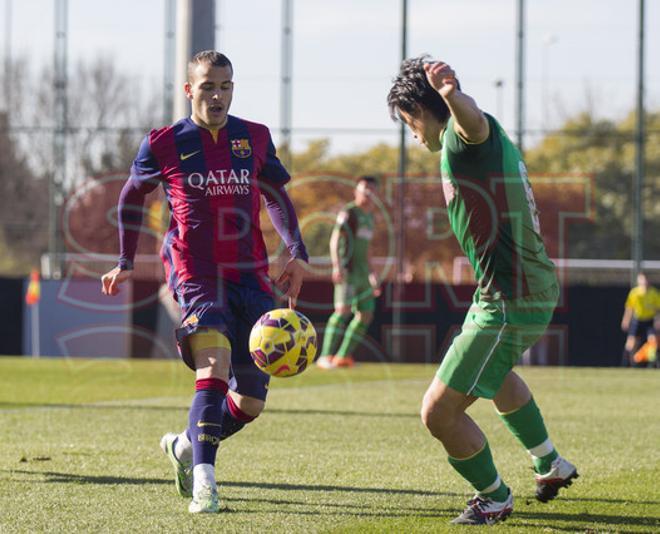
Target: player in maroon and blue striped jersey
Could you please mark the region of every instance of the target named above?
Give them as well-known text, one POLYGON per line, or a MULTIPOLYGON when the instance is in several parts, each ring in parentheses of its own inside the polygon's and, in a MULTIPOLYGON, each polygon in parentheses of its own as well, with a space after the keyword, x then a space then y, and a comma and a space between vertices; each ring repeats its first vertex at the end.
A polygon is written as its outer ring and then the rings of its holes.
POLYGON ((268 277, 268 260, 259 220, 262 196, 274 226, 288 248, 291 257, 275 284, 294 306, 301 287, 307 255, 293 207, 284 187, 291 177, 277 157, 270 133, 266 126, 228 115, 233 93, 233 66, 227 57, 214 50, 196 54, 188 65, 188 81, 184 88, 192 107, 192 115, 170 126, 149 132, 141 145, 119 200, 120 259, 117 266, 102 277, 102 291, 108 295, 117 294, 119 284, 130 278, 141 225, 145 195, 162 185, 167 197, 171 218, 161 252, 168 284, 182 311, 182 326, 176 331, 181 357, 196 374, 196 391, 190 411, 188 429, 180 434, 168 433, 161 439, 161 446, 174 465, 177 491, 183 496, 192 497, 189 512, 218 512, 219 506, 214 471, 218 444, 256 418, 264 408, 269 378, 254 365, 248 351, 249 332, 256 319, 274 307, 272 283, 268 277))

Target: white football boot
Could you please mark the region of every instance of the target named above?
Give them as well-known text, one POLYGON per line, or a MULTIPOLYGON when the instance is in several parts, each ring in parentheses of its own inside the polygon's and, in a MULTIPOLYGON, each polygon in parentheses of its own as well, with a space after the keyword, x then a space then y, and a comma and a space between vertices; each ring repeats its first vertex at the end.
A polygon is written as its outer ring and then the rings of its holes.
POLYGON ((220 510, 217 488, 204 485, 202 485, 199 490, 194 492, 192 501, 189 506, 189 513, 218 513, 220 510))
POLYGON ((572 485, 572 480, 579 477, 576 467, 560 456, 552 462, 550 471, 542 475, 535 474, 536 484, 536 498, 541 502, 548 502, 556 497, 560 489, 572 485))

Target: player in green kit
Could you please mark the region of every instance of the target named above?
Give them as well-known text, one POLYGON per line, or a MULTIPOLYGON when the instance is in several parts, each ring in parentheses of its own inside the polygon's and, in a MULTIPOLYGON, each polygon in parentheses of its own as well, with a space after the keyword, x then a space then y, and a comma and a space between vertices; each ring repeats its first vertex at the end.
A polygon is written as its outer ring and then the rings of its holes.
POLYGON ((317 360, 317 365, 323 369, 354 366, 353 352, 372 320, 375 307, 375 297, 380 295, 379 282, 370 265, 369 247, 374 231, 374 219, 372 214, 377 187, 376 179, 372 176, 362 176, 358 180, 354 193, 354 201, 348 204, 340 211, 330 239, 330 253, 333 267, 332 278, 335 285, 334 296, 334 312, 329 319, 325 330, 321 355, 317 360))
POLYGON ((404 61, 387 98, 392 119, 403 121, 421 143, 433 152, 441 151, 442 184, 450 224, 476 275, 478 286, 459 335, 455 337, 424 397, 421 412, 422 420, 432 435, 442 442, 453 468, 474 487, 477 493, 453 524, 491 524, 505 519, 513 510, 513 495, 496 470, 486 437, 465 411, 478 398, 491 399, 503 422, 530 454, 535 471, 537 499, 545 503, 556 496, 560 488, 568 486, 578 475, 575 467, 559 455, 549 437, 541 414, 527 385, 512 369, 524 351, 542 335, 551 319, 559 294, 554 265, 548 258, 541 237, 536 206, 522 157, 496 120, 480 110, 473 99, 461 91, 453 70, 446 63, 429 61, 427 55, 404 61))

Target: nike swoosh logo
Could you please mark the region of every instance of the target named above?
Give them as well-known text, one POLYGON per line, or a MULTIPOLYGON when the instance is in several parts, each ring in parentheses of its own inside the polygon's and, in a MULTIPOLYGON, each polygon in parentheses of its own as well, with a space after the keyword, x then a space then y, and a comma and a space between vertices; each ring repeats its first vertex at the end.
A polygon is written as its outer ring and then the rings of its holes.
POLYGON ((197 154, 200 152, 201 152, 201 150, 197 150, 188 154, 181 154, 180 157, 181 161, 184 161, 197 154))
POLYGON ((198 421, 196 425, 198 427, 212 426, 215 427, 222 427, 222 425, 221 424, 217 424, 215 423, 198 421))

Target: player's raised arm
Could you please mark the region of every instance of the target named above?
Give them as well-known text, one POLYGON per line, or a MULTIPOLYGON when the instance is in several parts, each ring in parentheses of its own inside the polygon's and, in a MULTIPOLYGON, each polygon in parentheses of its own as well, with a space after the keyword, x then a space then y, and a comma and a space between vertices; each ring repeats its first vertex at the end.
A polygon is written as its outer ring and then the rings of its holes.
POLYGON ((465 140, 474 143, 483 143, 489 136, 489 125, 483 113, 472 98, 461 91, 454 72, 449 65, 442 62, 425 63, 424 68, 429 83, 440 95, 446 103, 454 120, 454 128, 465 140))

